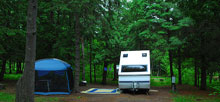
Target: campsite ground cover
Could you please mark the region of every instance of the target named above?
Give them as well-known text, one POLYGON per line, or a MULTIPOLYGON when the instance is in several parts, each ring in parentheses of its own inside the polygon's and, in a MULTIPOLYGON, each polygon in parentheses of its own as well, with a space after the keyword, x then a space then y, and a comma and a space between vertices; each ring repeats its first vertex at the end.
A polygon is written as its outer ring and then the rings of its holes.
MULTIPOLYGON (((166 79, 162 82, 159 80, 164 78, 156 78, 150 81, 152 81, 152 89, 154 90, 158 90, 160 92, 151 92, 150 95, 146 95, 145 93, 141 92, 137 93, 134 95, 130 92, 122 93, 118 95, 104 95, 84 94, 79 93, 75 94, 73 93, 70 95, 48 95, 50 96, 35 95, 35 102, 104 102, 102 101, 109 102, 199 102, 220 102, 220 97, 218 96, 212 96, 208 95, 212 92, 206 91, 201 91, 197 88, 193 86, 187 85, 178 85, 177 87, 177 91, 176 93, 172 93, 169 86, 165 85, 166 83, 167 85, 167 79, 166 79), (160 83, 161 83, 163 84, 161 86, 160 83), (155 83, 157 84, 153 84, 153 83, 155 83)), ((14 102, 15 98, 15 90, 16 80, 8 80, 1 82, 6 85, 6 89, 2 90, 0 90, 0 102, 14 102)), ((89 85, 80 87, 81 92, 90 88, 106 88, 108 89, 117 88, 117 85, 115 84, 104 85, 98 84, 87 84, 89 85)))

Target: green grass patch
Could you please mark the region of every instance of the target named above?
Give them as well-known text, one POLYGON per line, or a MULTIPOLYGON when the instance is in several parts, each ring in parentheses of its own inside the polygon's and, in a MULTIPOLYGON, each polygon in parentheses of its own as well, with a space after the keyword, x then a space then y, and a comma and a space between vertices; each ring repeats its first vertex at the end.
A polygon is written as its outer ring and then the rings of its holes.
POLYGON ((156 76, 151 76, 151 86, 170 86, 171 85, 171 81, 170 77, 166 77, 156 76))
MULTIPOLYGON (((15 94, 6 93, 0 92, 0 102, 15 102, 15 94)), ((57 97, 52 97, 38 96, 40 97, 35 97, 35 102, 58 102, 59 100, 59 98, 57 97)))
POLYGON ((5 74, 4 76, 4 80, 17 80, 23 75, 21 74, 5 74))
POLYGON ((0 92, 0 102, 14 102, 15 100, 15 95, 7 93, 0 92))
POLYGON ((35 102, 58 102, 59 100, 59 98, 57 97, 35 97, 35 102))
POLYGON ((220 99, 218 98, 205 98, 201 96, 190 96, 176 95, 177 96, 173 97, 173 102, 220 102, 220 99))

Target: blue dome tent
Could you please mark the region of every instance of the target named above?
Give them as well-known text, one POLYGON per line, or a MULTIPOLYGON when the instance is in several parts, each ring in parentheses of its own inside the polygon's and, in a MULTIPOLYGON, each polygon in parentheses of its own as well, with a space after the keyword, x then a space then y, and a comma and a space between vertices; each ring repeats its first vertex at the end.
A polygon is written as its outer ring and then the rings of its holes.
POLYGON ((69 94, 72 92, 73 84, 73 77, 71 65, 61 60, 53 58, 50 59, 42 59, 35 62, 35 94, 45 95, 56 94, 69 94))

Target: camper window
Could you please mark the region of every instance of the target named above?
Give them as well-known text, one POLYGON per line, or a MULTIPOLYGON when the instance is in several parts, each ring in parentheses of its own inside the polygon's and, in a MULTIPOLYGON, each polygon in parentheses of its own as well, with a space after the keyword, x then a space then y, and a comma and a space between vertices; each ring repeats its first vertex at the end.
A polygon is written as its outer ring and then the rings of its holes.
POLYGON ((128 56, 128 54, 123 54, 123 58, 127 58, 128 56))
POLYGON ((147 70, 147 65, 122 65, 122 69, 121 72, 146 72, 147 70))
POLYGON ((142 53, 142 57, 147 57, 147 53, 142 53))

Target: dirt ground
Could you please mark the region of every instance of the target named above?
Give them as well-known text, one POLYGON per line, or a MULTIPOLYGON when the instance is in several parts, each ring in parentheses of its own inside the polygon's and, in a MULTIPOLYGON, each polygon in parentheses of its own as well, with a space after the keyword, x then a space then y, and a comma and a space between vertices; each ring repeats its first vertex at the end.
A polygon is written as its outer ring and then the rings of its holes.
MULTIPOLYGON (((47 96, 37 95, 34 97, 58 97, 59 101, 57 102, 172 102, 172 98, 174 94, 173 95, 170 91, 170 87, 166 86, 168 87, 151 87, 152 90, 158 90, 158 92, 150 92, 150 95, 148 95, 143 92, 138 92, 135 94, 134 94, 131 92, 124 92, 120 94, 91 94, 77 93, 73 93, 70 95, 49 95, 47 96)), ((179 94, 186 95, 197 95, 206 97, 210 97, 208 91, 201 91, 197 88, 192 86, 186 85, 180 85, 182 86, 177 86, 177 90, 179 94)), ((114 89, 118 87, 117 85, 107 85, 93 84, 89 84, 86 86, 81 86, 79 90, 84 91, 91 88, 97 88, 114 89)), ((6 84, 6 89, 0 91, 2 92, 13 93, 11 94, 15 93, 16 90, 15 89, 16 81, 4 81, 3 84, 6 84)))
MULTIPOLYGON (((152 87, 151 89, 160 91, 158 92, 150 92, 150 95, 148 95, 144 92, 138 92, 135 94, 134 94, 131 92, 124 92, 120 94, 95 94, 73 93, 70 95, 49 95, 47 96, 37 95, 34 97, 59 97, 59 102, 172 102, 171 95, 169 87, 152 87)), ((117 85, 107 85, 93 84, 89 84, 86 86, 81 86, 79 90, 84 91, 91 88, 99 88, 110 89, 114 89, 118 87, 117 85)), ((14 93, 15 93, 16 90, 15 89, 16 82, 14 81, 6 81, 1 83, 7 84, 6 85, 6 90, 1 90, 1 92, 14 93)))

